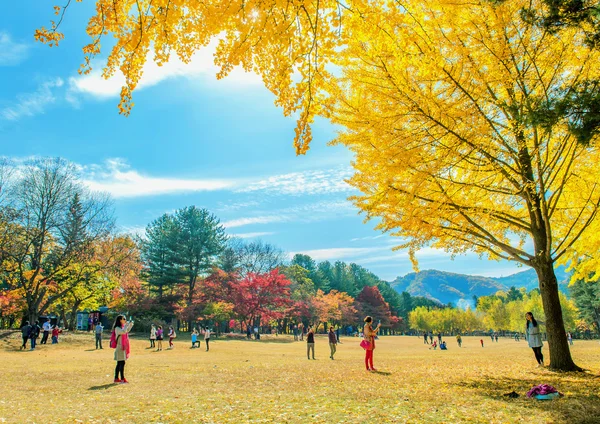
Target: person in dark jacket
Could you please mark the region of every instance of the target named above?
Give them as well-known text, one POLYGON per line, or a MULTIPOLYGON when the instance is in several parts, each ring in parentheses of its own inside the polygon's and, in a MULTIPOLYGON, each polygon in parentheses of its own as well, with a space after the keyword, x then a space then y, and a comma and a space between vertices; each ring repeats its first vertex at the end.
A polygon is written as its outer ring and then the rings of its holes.
POLYGON ((29 335, 31 327, 29 323, 29 321, 25 321, 24 324, 21 329, 23 342, 20 348, 20 350, 25 349, 29 335))
POLYGON ((310 356, 311 350, 312 352, 312 358, 314 361, 315 357, 315 353, 314 347, 315 349, 314 335, 314 331, 312 326, 308 326, 307 339, 307 356, 310 361, 310 356))
POLYGON ((331 326, 328 335, 329 339, 330 353, 330 359, 334 360, 334 355, 336 352, 337 339, 333 326, 331 326))
POLYGON ((29 336, 31 348, 30 350, 34 350, 36 346, 37 339, 39 335, 40 331, 39 323, 36 321, 31 325, 29 333, 29 336))

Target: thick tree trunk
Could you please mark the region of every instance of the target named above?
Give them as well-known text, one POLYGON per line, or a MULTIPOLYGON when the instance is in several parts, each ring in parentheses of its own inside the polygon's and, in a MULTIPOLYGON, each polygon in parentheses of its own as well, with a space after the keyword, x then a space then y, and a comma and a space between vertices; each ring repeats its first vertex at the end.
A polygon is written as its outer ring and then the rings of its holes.
POLYGON ((551 261, 539 262, 535 268, 538 277, 539 285, 546 321, 546 326, 549 350, 550 352, 550 368, 555 370, 566 371, 581 371, 581 368, 574 364, 571 355, 565 329, 559 295, 558 285, 553 266, 551 261))

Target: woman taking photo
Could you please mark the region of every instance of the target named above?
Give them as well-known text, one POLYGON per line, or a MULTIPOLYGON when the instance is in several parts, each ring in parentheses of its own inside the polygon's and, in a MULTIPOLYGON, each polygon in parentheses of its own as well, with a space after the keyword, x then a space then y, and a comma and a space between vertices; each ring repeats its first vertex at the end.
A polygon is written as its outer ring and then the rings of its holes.
POLYGON ((124 371, 126 360, 128 359, 130 352, 130 346, 128 334, 133 325, 133 321, 127 322, 123 315, 118 315, 113 326, 113 330, 115 334, 116 344, 114 358, 117 363, 115 370, 115 376, 114 383, 128 383, 124 376, 124 371))
POLYGON ((366 354, 365 359, 365 363, 367 371, 376 371, 373 365, 373 351, 375 348, 375 337, 378 332, 380 328, 381 323, 379 322, 378 326, 374 329, 372 327, 372 316, 367 316, 364 320, 365 324, 363 329, 364 339, 370 344, 365 348, 366 354))
POLYGON ((526 312, 526 325, 525 332, 529 347, 533 349, 534 354, 539 366, 544 366, 543 359, 542 348, 543 344, 538 322, 536 320, 531 312, 526 312))

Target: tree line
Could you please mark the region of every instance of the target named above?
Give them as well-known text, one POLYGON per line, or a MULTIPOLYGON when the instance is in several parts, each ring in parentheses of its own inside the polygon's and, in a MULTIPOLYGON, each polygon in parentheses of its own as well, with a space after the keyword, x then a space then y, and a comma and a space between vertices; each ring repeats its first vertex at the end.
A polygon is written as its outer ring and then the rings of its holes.
POLYGON ((49 158, 13 163, 4 159, 0 164, 0 319, 3 326, 18 326, 23 318, 33 322, 43 315, 56 314, 70 328, 74 328, 77 311, 106 305, 142 317, 162 320, 181 319, 189 328, 196 319, 221 321, 236 320, 245 326, 276 321, 333 323, 340 325, 356 323, 357 314, 372 314, 381 320, 384 327, 397 330, 414 304, 434 304, 430 300, 397 293, 390 285, 359 265, 325 261, 317 263, 307 255, 298 254, 290 261, 281 249, 261 241, 249 242, 229 238, 217 217, 206 210, 191 206, 161 216, 149 224, 141 238, 117 232, 111 199, 106 195, 89 191, 81 181, 77 168, 66 160, 49 158))
MULTIPOLYGON (((0 321, 4 327, 18 326, 23 318, 33 321, 43 314, 56 313, 69 328, 74 328, 77 311, 105 305, 145 320, 180 320, 187 330, 198 320, 222 323, 224 329, 241 330, 250 326, 271 325, 286 330, 295 324, 354 325, 365 315, 371 315, 382 322, 385 331, 421 330, 426 331, 521 330, 524 311, 531 311, 545 321, 540 292, 536 289, 528 293, 513 287, 508 291, 478 298, 474 309, 465 311, 405 292, 399 293, 373 273, 355 263, 316 261, 308 255, 296 254, 290 261, 280 248, 260 241, 248 242, 228 237, 218 218, 206 210, 191 206, 160 216, 149 224, 142 236, 134 237, 116 232, 111 201, 107 196, 86 190, 73 165, 61 159, 40 159, 17 165, 4 161, 0 165, 0 321)), ((600 322, 599 283, 578 281, 570 287, 572 300, 560 294, 563 318, 568 329, 598 331, 600 322)))

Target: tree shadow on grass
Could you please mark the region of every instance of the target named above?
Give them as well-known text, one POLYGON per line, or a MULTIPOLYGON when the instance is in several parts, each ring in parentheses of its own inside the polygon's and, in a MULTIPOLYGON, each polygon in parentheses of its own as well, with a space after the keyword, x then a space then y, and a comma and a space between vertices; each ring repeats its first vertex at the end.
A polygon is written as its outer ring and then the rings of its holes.
POLYGON ((117 383, 110 383, 106 384, 98 386, 93 386, 87 389, 92 391, 101 390, 105 390, 115 386, 120 385, 117 383))
POLYGON ((559 422, 573 424, 591 424, 600 422, 600 397, 598 391, 600 384, 600 376, 582 372, 555 373, 548 371, 538 377, 534 378, 488 377, 457 382, 455 386, 478 391, 482 395, 497 400, 503 401, 529 409, 534 408, 548 412, 559 422), (526 393, 533 387, 540 384, 550 384, 566 396, 554 400, 542 401, 527 397, 526 393), (519 393, 520 397, 512 399, 503 395, 512 391, 519 393))
POLYGON ((7 338, 13 335, 20 332, 20 330, 6 330, 8 331, 4 331, 0 332, 0 340, 7 338))

